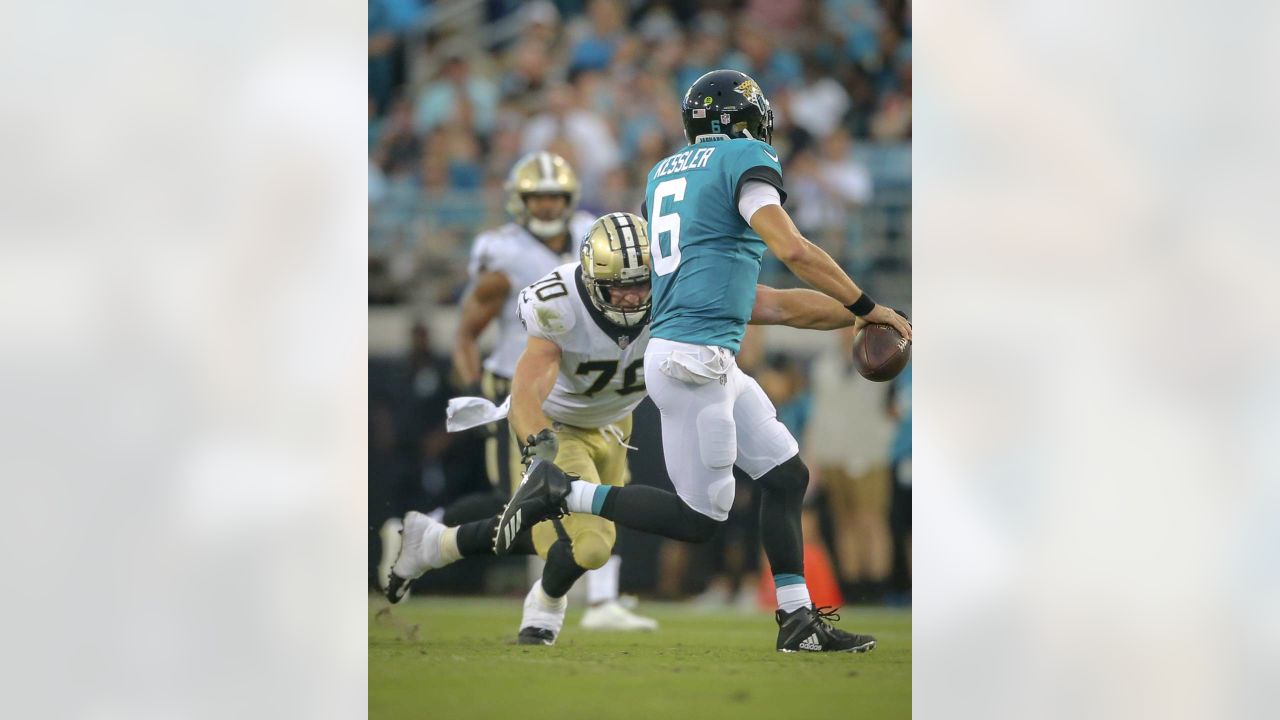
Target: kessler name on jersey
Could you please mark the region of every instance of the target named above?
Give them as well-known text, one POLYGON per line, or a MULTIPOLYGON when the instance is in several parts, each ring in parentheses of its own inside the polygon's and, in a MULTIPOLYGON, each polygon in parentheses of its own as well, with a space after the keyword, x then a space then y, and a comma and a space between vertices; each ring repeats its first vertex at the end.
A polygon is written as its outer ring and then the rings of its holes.
POLYGON ((706 168, 716 148, 712 147, 702 147, 684 151, 669 157, 661 162, 656 169, 653 177, 659 177, 684 171, 701 169, 706 168))

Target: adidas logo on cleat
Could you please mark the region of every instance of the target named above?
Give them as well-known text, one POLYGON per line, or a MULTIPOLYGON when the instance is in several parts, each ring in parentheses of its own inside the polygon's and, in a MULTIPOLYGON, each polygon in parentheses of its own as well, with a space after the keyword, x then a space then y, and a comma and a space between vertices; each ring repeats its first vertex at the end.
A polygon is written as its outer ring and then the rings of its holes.
POLYGON ((816 633, 810 635, 808 638, 800 642, 798 647, 802 650, 815 651, 821 651, 822 647, 818 640, 816 633))
POLYGON ((522 523, 522 509, 517 509, 510 524, 505 529, 505 540, 508 547, 513 543, 515 536, 519 533, 522 523))

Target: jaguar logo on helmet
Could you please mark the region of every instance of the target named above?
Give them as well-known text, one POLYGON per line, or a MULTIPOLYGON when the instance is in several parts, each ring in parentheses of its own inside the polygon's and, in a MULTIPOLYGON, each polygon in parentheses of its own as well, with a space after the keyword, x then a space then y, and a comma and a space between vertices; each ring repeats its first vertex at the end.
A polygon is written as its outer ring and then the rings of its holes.
POLYGON ((735 92, 742 94, 747 101, 756 105, 763 113, 766 109, 763 102, 763 93, 755 81, 749 77, 744 80, 735 88, 735 92))
POLYGON ((616 212, 601 217, 594 222, 583 239, 580 255, 583 283, 590 301, 609 321, 617 325, 627 327, 639 325, 646 319, 651 302, 647 293, 641 303, 633 307, 614 304, 609 289, 637 285, 647 285, 650 281, 650 255, 646 221, 632 213, 616 212))

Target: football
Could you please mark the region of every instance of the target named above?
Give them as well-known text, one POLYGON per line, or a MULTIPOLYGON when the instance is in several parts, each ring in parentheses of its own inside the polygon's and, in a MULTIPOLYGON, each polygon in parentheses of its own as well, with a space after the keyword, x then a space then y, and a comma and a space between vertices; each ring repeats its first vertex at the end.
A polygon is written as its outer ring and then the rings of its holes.
POLYGON ((853 359, 858 372, 866 379, 877 382, 883 382, 891 380, 897 376, 909 362, 911 354, 911 343, 907 340, 894 328, 888 325, 870 324, 858 332, 853 341, 853 359))

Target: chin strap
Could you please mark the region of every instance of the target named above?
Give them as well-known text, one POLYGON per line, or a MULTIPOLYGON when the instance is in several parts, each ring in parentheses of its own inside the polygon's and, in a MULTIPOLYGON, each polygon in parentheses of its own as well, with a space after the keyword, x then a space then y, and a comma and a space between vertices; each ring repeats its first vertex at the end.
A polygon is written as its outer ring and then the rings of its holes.
POLYGON ((526 227, 532 234, 541 238, 550 238, 562 234, 567 228, 567 222, 563 219, 548 221, 540 220, 536 218, 530 218, 526 227))

